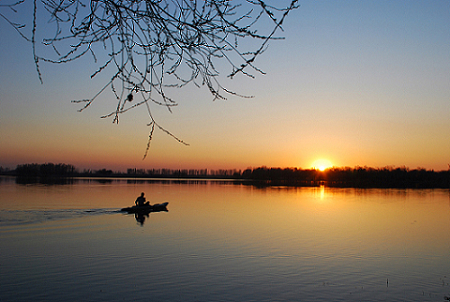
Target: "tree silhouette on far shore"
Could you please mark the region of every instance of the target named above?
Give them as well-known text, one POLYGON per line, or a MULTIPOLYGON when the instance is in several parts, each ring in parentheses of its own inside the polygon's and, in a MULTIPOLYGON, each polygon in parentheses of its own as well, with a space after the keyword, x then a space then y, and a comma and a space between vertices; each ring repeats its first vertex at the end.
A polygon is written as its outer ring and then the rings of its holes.
POLYGON ((15 175, 20 183, 49 182, 55 182, 59 179, 64 180, 68 178, 79 177, 91 179, 108 178, 110 182, 114 178, 124 178, 130 181, 142 181, 168 183, 173 182, 184 182, 189 179, 205 183, 212 179, 230 182, 241 185, 253 185, 257 187, 279 186, 294 187, 308 187, 315 186, 358 188, 441 188, 450 189, 450 170, 436 171, 423 168, 410 169, 406 167, 395 167, 387 166, 382 168, 362 167, 358 166, 353 168, 347 167, 332 167, 323 171, 313 169, 265 167, 249 168, 244 170, 230 169, 220 169, 216 170, 204 169, 145 169, 129 168, 126 172, 114 171, 105 168, 98 170, 85 170, 81 172, 71 165, 62 163, 56 164, 50 163, 40 164, 35 163, 19 165, 15 170, 2 171, 0 166, 0 175, 15 175))

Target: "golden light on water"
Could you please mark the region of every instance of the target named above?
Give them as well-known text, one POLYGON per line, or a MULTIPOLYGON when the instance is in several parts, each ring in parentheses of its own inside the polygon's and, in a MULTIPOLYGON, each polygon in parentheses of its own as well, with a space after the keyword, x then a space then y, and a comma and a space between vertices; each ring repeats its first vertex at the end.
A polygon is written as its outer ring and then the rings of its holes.
POLYGON ((312 163, 312 168, 315 169, 322 171, 323 171, 327 169, 332 167, 334 165, 329 160, 321 158, 316 160, 312 163))

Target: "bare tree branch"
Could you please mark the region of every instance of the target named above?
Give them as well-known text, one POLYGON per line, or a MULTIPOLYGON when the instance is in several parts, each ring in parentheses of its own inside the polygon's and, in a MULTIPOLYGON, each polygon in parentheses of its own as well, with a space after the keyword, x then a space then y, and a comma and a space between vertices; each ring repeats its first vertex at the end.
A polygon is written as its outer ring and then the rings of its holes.
MULTIPOLYGON (((166 107, 169 111, 178 104, 168 94, 170 88, 181 88, 191 83, 198 87, 206 86, 214 99, 226 99, 227 94, 242 96, 222 86, 219 80, 219 75, 224 74, 223 65, 228 66, 229 70, 224 72, 231 78, 239 74, 254 78, 254 73, 265 74, 255 64, 256 58, 262 54, 271 40, 282 39, 275 34, 283 30, 282 25, 289 13, 298 7, 297 0, 96 0, 33 0, 33 12, 31 29, 27 36, 26 23, 14 22, 6 15, 0 14, 25 39, 31 43, 36 69, 42 83, 40 63, 45 62, 60 64, 74 61, 86 55, 91 55, 97 67, 90 77, 113 70, 109 81, 92 98, 72 101, 76 103, 85 103, 79 112, 87 108, 109 87, 118 101, 114 111, 101 117, 112 118, 114 123, 118 123, 120 115, 145 104, 149 115, 151 129, 144 159, 147 154, 155 127, 168 134, 181 143, 186 144, 156 122, 151 113, 150 104, 166 107), (39 32, 40 19, 52 22, 54 33, 39 32), (44 46, 52 51, 41 55, 37 50, 44 46), (248 40, 253 41, 253 48, 248 49, 248 42, 240 43, 248 40), (45 36, 42 41, 36 41, 37 36, 45 36), (142 100, 133 101, 138 95, 142 100)), ((5 9, 17 14, 32 0, 13 0, 10 4, 0 4, 0 12, 5 9)))

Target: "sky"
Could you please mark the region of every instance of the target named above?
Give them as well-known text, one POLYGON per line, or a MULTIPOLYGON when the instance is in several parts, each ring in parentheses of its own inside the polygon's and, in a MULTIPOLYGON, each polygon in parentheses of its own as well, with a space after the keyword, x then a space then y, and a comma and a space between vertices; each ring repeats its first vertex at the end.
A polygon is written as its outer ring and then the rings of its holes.
POLYGON ((112 93, 106 92, 87 110, 78 113, 79 106, 70 100, 90 98, 105 84, 105 78, 89 78, 96 68, 89 57, 70 64, 41 64, 43 85, 39 80, 34 64, 31 46, 24 41, 4 19, 0 20, 0 166, 12 168, 19 164, 48 162, 73 164, 77 168, 124 170, 128 168, 217 169, 245 169, 249 167, 293 167, 307 169, 321 165, 340 167, 367 166, 377 168, 388 166, 447 170, 450 162, 450 0, 418 1, 359 1, 347 0, 299 1, 300 7, 289 15, 284 24, 283 40, 271 42, 268 48, 256 61, 256 65, 267 73, 251 79, 241 75, 229 81, 224 75, 222 82, 227 88, 252 98, 228 97, 226 101, 213 100, 207 89, 190 86, 175 91, 173 96, 180 104, 170 113, 163 108, 153 108, 153 114, 159 124, 190 145, 186 147, 161 131, 155 131, 147 157, 143 160, 149 132, 146 110, 123 114, 118 125, 99 117, 114 110, 116 104, 112 93))

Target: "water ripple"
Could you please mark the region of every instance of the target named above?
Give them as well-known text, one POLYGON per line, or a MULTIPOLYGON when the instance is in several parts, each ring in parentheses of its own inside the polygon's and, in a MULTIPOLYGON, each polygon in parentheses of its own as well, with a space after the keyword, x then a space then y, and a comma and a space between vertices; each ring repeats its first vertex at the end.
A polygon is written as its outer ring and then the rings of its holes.
POLYGON ((0 226, 13 226, 24 225, 47 222, 50 221, 80 218, 95 215, 117 214, 120 211, 117 209, 43 209, 45 210, 40 209, 36 210, 0 210, 0 226))

